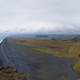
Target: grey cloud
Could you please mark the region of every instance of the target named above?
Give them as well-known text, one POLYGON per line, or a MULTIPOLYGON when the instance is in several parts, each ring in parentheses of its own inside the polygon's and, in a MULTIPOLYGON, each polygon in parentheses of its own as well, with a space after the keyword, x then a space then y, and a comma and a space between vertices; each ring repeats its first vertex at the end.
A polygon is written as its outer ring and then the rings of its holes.
MULTIPOLYGON (((54 32, 58 32, 56 31, 65 32, 69 32, 67 31, 75 32, 79 32, 80 28, 79 26, 76 26, 80 24, 80 0, 0 0, 0 29, 4 30, 2 31, 6 30, 6 27, 11 29, 12 26, 12 29, 16 29, 16 27, 18 27, 17 29, 23 29, 27 28, 26 29, 30 27, 29 32, 31 28, 32 28, 31 32, 32 30, 36 30, 38 31, 44 27, 45 31, 46 31, 45 27, 47 23, 49 23, 51 27, 53 33, 54 32), (58 25, 57 29, 56 27, 53 23, 57 23, 55 24, 61 23, 63 26, 64 24, 66 25, 61 27, 58 25), (38 23, 41 26, 37 26, 38 23), (73 25, 71 24, 75 24, 75 28, 73 25), (38 30, 35 28, 39 27, 38 30), (43 24, 44 22, 45 26, 43 24), (37 27, 34 26, 36 25, 37 27), (34 23, 35 21, 35 25, 34 23), (36 29, 33 29, 34 28, 36 29)), ((49 31, 51 31, 50 29, 49 31)))

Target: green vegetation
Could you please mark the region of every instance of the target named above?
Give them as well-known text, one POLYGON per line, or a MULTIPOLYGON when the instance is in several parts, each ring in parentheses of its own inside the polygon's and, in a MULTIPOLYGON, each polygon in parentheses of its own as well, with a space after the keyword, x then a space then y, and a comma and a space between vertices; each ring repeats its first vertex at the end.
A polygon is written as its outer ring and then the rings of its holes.
POLYGON ((33 50, 46 53, 47 54, 48 54, 59 57, 71 58, 78 59, 80 58, 80 42, 67 41, 55 40, 23 40, 19 41, 16 41, 17 44, 26 45, 32 47, 33 50))
POLYGON ((73 70, 77 73, 80 74, 80 61, 76 62, 73 66, 73 70))
POLYGON ((54 49, 50 49, 50 48, 31 48, 36 51, 42 52, 46 54, 50 54, 54 56, 64 57, 64 56, 67 57, 67 49, 66 50, 59 51, 54 49), (65 52, 66 51, 66 52, 65 52), (64 54, 65 53, 65 54, 64 54))
MULTIPOLYGON (((71 66, 70 66, 76 73, 80 75, 80 41, 75 42, 77 41, 68 41, 54 40, 22 40, 20 41, 16 41, 17 44, 24 46, 25 44, 25 46, 29 46, 30 50, 26 49, 29 47, 24 47, 27 48, 22 51, 25 51, 27 54, 28 50, 30 54, 28 55, 32 55, 31 56, 35 54, 46 54, 44 56, 47 54, 53 56, 64 58, 70 59, 72 62, 71 66)), ((68 80, 67 77, 67 75, 61 75, 61 79, 64 80, 68 80)), ((43 73, 43 77, 44 79, 42 80, 47 80, 46 77, 45 78, 44 75, 43 73)), ((47 76, 47 75, 45 72, 46 75, 45 76, 47 76)))

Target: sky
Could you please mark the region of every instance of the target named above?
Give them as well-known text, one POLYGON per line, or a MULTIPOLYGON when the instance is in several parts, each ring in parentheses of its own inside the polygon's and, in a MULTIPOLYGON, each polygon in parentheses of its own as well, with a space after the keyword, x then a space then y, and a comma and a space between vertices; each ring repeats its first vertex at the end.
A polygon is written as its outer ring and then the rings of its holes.
POLYGON ((26 32, 30 33, 34 32, 51 33, 79 33, 80 31, 80 0, 0 0, 0 32, 18 32, 22 33, 26 32))

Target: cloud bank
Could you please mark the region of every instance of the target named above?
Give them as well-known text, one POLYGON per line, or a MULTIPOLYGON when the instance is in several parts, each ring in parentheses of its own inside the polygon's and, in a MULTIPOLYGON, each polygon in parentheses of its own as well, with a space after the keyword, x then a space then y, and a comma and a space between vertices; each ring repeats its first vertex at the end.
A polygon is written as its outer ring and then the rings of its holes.
POLYGON ((80 0, 0 0, 0 32, 6 32, 4 31, 15 32, 49 32, 54 33, 59 32, 63 33, 65 32, 69 33, 67 32, 73 33, 77 32, 78 34, 80 31, 80 0))

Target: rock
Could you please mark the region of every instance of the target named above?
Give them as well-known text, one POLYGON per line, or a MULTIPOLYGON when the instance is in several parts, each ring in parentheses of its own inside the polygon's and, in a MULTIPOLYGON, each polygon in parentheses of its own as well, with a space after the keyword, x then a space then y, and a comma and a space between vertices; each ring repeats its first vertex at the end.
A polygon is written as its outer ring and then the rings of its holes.
POLYGON ((17 72, 15 68, 7 67, 6 68, 2 67, 0 70, 0 80, 27 80, 26 75, 25 73, 21 73, 17 72))

